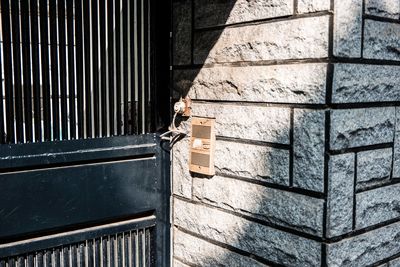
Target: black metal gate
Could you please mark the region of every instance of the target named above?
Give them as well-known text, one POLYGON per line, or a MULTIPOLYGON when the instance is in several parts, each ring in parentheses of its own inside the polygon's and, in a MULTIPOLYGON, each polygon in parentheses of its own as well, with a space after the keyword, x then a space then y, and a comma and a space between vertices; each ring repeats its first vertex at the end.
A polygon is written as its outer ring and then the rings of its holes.
POLYGON ((168 66, 169 24, 169 1, 134 0, 0 0, 1 15, 0 52, 0 267, 10 266, 169 266, 169 154, 162 146, 158 133, 165 125, 169 116, 168 66))

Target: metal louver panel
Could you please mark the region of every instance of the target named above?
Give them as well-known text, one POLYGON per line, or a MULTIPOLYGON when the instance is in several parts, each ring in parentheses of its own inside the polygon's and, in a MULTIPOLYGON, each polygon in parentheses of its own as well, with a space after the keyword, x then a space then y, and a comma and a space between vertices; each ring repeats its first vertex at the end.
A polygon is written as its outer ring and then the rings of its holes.
POLYGON ((154 215, 144 218, 70 232, 12 243, 5 246, 0 245, 0 267, 41 267, 39 266, 53 267, 80 266, 78 267, 97 266, 145 267, 154 265, 153 248, 154 239, 153 235, 155 220, 154 215), (3 253, 10 255, 10 250, 13 255, 5 258, 1 258, 3 253), (85 236, 85 240, 76 241, 77 239, 85 236))

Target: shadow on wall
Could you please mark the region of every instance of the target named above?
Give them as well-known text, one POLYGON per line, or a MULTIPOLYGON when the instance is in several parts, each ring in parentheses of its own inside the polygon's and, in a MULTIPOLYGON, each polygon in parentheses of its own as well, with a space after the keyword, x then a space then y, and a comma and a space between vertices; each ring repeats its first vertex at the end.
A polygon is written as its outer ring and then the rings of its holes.
MULTIPOLYGON (((274 265, 297 266, 319 266, 324 262, 321 241, 326 236, 324 212, 327 197, 328 161, 324 150, 330 146, 324 123, 329 122, 331 96, 325 94, 332 85, 332 73, 328 57, 332 54, 340 56, 360 57, 351 53, 352 44, 359 42, 354 36, 359 36, 352 24, 358 24, 361 14, 350 14, 355 10, 350 8, 348 14, 343 15, 352 19, 348 26, 339 19, 333 23, 330 3, 316 4, 303 4, 309 1, 300 1, 295 11, 293 1, 201 0, 173 0, 174 43, 173 97, 188 96, 193 100, 193 116, 216 117, 217 144, 215 162, 217 173, 214 177, 204 178, 188 172, 189 142, 187 137, 174 146, 173 166, 174 212, 175 239, 174 251, 177 267, 184 264, 200 266, 245 266, 274 265), (330 24, 334 24, 337 31, 333 45, 329 44, 330 24)), ((180 121, 180 127, 188 129, 191 121, 180 121)))

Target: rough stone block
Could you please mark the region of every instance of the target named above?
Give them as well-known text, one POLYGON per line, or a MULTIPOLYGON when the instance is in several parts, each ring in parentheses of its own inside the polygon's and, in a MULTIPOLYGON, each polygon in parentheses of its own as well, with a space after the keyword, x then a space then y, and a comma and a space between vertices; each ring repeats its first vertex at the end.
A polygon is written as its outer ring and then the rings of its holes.
POLYGON ((254 254, 276 263, 287 266, 320 266, 321 262, 321 244, 315 241, 304 238, 244 219, 219 210, 175 199, 174 213, 175 219, 175 225, 194 233, 219 242, 225 243, 237 248, 254 254))
POLYGON ((294 64, 292 65, 260 66, 236 67, 226 67, 204 68, 200 70, 176 70, 174 73, 174 89, 180 92, 181 95, 189 95, 192 99, 215 100, 240 101, 268 102, 281 103, 303 103, 318 104, 325 103, 326 80, 327 68, 327 64, 294 64))
POLYGON ((185 138, 175 144, 172 151, 173 158, 172 159, 172 166, 173 180, 172 185, 173 189, 173 193, 180 196, 185 197, 190 199, 192 196, 192 179, 191 175, 189 171, 189 165, 188 161, 189 157, 189 149, 190 145, 189 142, 189 138, 185 138))
POLYGON ((399 244, 400 240, 400 223, 396 223, 366 233, 361 235, 346 239, 337 243, 332 244, 327 246, 327 262, 328 266, 352 266, 356 267, 361 266, 369 266, 374 263, 400 253, 400 248, 399 244))
POLYGON ((215 168, 217 172, 265 181, 278 184, 285 185, 289 185, 289 151, 280 149, 256 145, 237 143, 217 140, 216 144, 215 161, 215 168))
POLYGON ((199 266, 221 266, 232 267, 237 266, 259 267, 266 266, 251 258, 243 256, 222 247, 218 246, 196 237, 175 229, 174 234, 174 252, 175 256, 192 265, 199 266))
POLYGON ((224 104, 216 104, 194 103, 192 106, 192 112, 193 116, 210 117, 216 118, 216 127, 215 125, 216 134, 220 136, 238 138, 284 144, 289 144, 290 114, 290 109, 286 108, 267 107, 259 106, 252 106, 224 104))
POLYGON ((398 259, 395 259, 391 261, 388 263, 388 267, 400 267, 400 258, 396 258, 398 259))
POLYGON ((194 179, 193 190, 193 197, 203 202, 250 216, 258 218, 268 222, 315 235, 322 236, 323 210, 324 200, 318 199, 290 192, 270 188, 260 185, 254 184, 239 180, 217 176, 210 179, 194 179))
POLYGON ((329 10, 330 8, 330 1, 324 0, 298 0, 298 13, 308 13, 322 11, 329 10))
POLYGON ((329 16, 305 18, 238 27, 234 27, 226 28, 221 32, 214 31, 210 32, 202 32, 195 35, 194 61, 198 64, 209 63, 242 62, 250 61, 296 59, 311 58, 323 58, 328 56, 329 30, 328 22, 329 16))
POLYGON ((335 56, 344 57, 361 57, 361 50, 362 28, 362 1, 358 0, 335 0, 334 5, 334 37, 333 52, 335 56))
POLYGON ((365 13, 371 15, 395 19, 399 19, 400 17, 400 1, 394 0, 366 0, 365 5, 365 13))
POLYGON ((400 101, 400 92, 399 88, 400 80, 400 66, 391 66, 385 65, 377 67, 376 65, 344 64, 336 64, 334 70, 333 93, 332 99, 334 103, 349 103, 370 102, 393 101, 400 101))
POLYGON ((324 186, 324 163, 325 141, 325 111, 297 110, 294 111, 294 141, 293 145, 294 149, 294 157, 293 162, 294 166, 293 175, 293 182, 294 186, 314 191, 323 192, 324 186))
POLYGON ((381 149, 369 151, 362 152, 358 153, 357 168, 357 189, 363 189, 372 186, 380 184, 389 180, 392 168, 392 164, 393 148, 388 148, 386 149, 381 149))
POLYGON ((365 22, 364 53, 365 58, 373 59, 396 60, 400 60, 400 24, 396 23, 382 22, 378 21, 366 20, 365 22))
POLYGON ((397 218, 400 216, 400 185, 391 185, 383 187, 376 189, 367 191, 357 194, 356 199, 356 228, 363 228, 383 222, 389 220, 397 218))
POLYGON ((400 178, 400 107, 396 107, 396 128, 395 133, 394 152, 394 156, 393 173, 393 177, 396 178, 400 178))
POLYGON ((195 0, 195 24, 196 28, 203 28, 212 26, 232 24, 255 20, 285 16, 293 14, 293 0, 271 0, 267 1, 263 0, 256 0, 252 1, 244 0, 226 0, 222 1, 208 0, 195 0))
POLYGON ((354 166, 355 154, 343 154, 341 155, 331 156, 329 160, 328 190, 327 213, 327 237, 333 237, 338 236, 346 233, 352 230, 353 204, 354 173, 354 166))
POLYGON ((189 266, 176 259, 173 259, 173 266, 176 267, 189 267, 189 266))
POLYGON ((183 65, 191 63, 191 26, 191 0, 174 0, 172 4, 173 6, 173 31, 173 65, 183 65))
POLYGON ((350 109, 342 110, 333 110, 331 113, 331 134, 330 141, 331 149, 337 150, 362 146, 393 142, 395 127, 395 108, 391 107, 387 107, 383 108, 350 109))

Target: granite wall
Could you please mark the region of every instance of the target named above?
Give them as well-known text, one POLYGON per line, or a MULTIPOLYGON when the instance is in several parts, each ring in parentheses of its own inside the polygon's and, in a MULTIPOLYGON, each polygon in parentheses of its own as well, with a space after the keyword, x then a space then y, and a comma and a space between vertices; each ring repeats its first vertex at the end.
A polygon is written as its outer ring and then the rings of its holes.
MULTIPOLYGON (((174 146, 172 159, 173 187, 174 266, 382 266, 400 266, 400 222, 400 81, 400 0, 394 0, 173 0, 173 98, 187 95, 193 99, 193 116, 215 117, 217 137, 215 164, 217 172, 214 177, 202 177, 188 172, 189 141, 186 137, 174 146)), ((191 120, 181 122, 180 127, 187 130, 191 120)))

